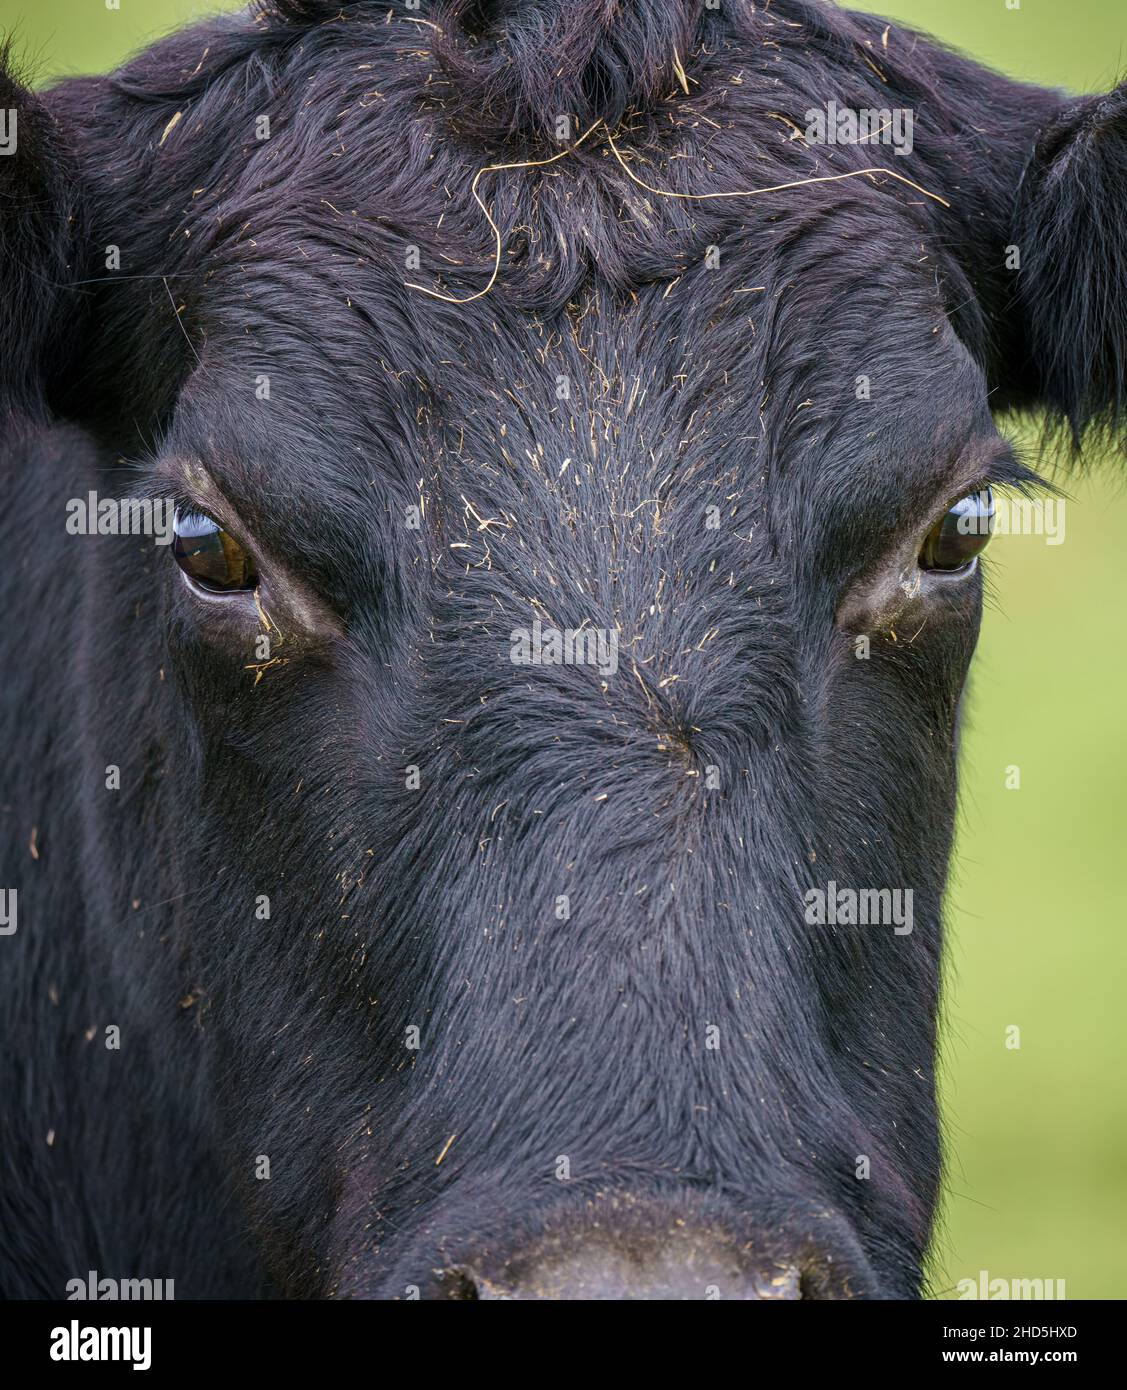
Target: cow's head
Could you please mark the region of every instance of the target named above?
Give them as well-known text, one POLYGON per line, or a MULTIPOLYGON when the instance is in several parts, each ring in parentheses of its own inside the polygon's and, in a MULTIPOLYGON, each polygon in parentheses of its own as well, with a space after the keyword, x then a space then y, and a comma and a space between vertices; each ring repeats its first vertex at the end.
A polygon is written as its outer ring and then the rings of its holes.
POLYGON ((941 902, 955 803, 955 728, 982 603, 980 516, 988 488, 1031 478, 993 427, 992 406, 1045 404, 1080 433, 1117 421, 1127 349, 1127 257, 1118 222, 1127 161, 1125 92, 1077 101, 1002 79, 897 28, 806 0, 434 3, 279 0, 258 14, 211 22, 159 45, 113 78, 69 82, 37 99, 11 86, 20 143, 5 161, 4 381, 9 431, 52 413, 81 423, 102 452, 91 490, 176 500, 178 539, 167 550, 109 537, 80 562, 103 688, 82 734, 96 761, 121 764, 125 799, 91 802, 98 893, 165 903, 160 964, 139 1007, 150 1029, 192 1028, 221 1152, 271 1275, 288 1293, 436 1297, 841 1297, 915 1294, 941 1170, 933 1082, 941 902), (911 144, 818 129, 836 111, 912 113, 911 144))

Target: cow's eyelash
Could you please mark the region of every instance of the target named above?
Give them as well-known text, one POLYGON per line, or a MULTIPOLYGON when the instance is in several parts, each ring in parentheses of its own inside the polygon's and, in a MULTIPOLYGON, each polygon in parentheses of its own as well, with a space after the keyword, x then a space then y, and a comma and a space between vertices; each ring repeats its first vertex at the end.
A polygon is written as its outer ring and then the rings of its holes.
POLYGON ((941 501, 937 503, 924 524, 925 531, 962 499, 976 493, 990 489, 1005 496, 1015 494, 1033 500, 1047 496, 1061 496, 1061 490, 1024 463, 1011 451, 993 458, 987 467, 969 480, 962 481, 955 487, 946 491, 941 501))
POLYGON ((171 502, 176 511, 181 515, 196 514, 208 517, 224 528, 235 534, 238 528, 230 524, 223 508, 218 508, 211 504, 206 503, 200 498, 191 493, 186 487, 181 485, 168 490, 165 494, 171 502))
POLYGON ((170 502, 177 512, 207 515, 226 527, 231 518, 226 508, 216 506, 214 500, 210 501, 192 491, 180 472, 163 465, 159 458, 130 462, 129 467, 135 478, 128 487, 129 494, 148 500, 170 502))
POLYGON ((176 511, 182 514, 197 514, 207 516, 242 540, 241 526, 225 505, 216 505, 216 499, 208 500, 191 490, 180 476, 171 477, 166 473, 163 477, 157 476, 153 478, 151 486, 161 497, 171 502, 176 511))
POLYGON ((1016 470, 994 469, 988 471, 976 481, 959 493, 959 497, 989 488, 1011 494, 1015 493, 1031 499, 1046 495, 1061 495, 1061 490, 1031 470, 1020 464, 1016 470))
POLYGON ((1029 497, 1040 493, 1056 495, 1060 492, 1049 480, 1043 477, 1023 460, 1017 444, 1006 439, 1003 449, 992 458, 983 470, 983 477, 977 485, 1014 490, 1029 497))
POLYGON ((962 487, 957 496, 963 496, 986 487, 1006 488, 1025 493, 1041 491, 1054 491, 1052 484, 1023 462, 1011 445, 993 457, 970 484, 962 487))

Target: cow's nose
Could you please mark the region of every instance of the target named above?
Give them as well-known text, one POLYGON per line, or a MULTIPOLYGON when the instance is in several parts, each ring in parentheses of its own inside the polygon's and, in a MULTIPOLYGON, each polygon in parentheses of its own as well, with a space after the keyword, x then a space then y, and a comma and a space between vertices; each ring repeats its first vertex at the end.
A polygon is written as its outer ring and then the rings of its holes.
POLYGON ((574 1300, 667 1301, 720 1300, 751 1301, 816 1299, 849 1296, 832 1292, 822 1270, 808 1271, 789 1259, 755 1259, 709 1237, 693 1237, 639 1251, 604 1243, 585 1243, 567 1252, 546 1252, 528 1260, 516 1260, 496 1272, 470 1261, 442 1273, 440 1298, 464 1300, 574 1300))
POLYGON ((461 1298, 495 1300, 573 1300, 660 1301, 801 1299, 800 1271, 794 1265, 749 1272, 740 1268, 737 1262, 701 1252, 699 1259, 655 1258, 641 1264, 610 1250, 591 1250, 563 1260, 546 1262, 529 1268, 515 1282, 507 1283, 479 1275, 463 1276, 461 1298))
MULTIPOLYGON (((855 1230, 840 1211, 809 1199, 759 1200, 753 1210, 693 1193, 649 1198, 599 1193, 582 1206, 560 1206, 521 1229, 519 1205, 514 1204, 508 1230, 476 1233, 434 1232, 404 1257, 385 1283, 386 1296, 441 1300, 816 1301, 884 1298, 888 1295, 871 1267, 855 1230)), ((358 1296, 358 1286, 341 1284, 345 1296, 358 1296)))

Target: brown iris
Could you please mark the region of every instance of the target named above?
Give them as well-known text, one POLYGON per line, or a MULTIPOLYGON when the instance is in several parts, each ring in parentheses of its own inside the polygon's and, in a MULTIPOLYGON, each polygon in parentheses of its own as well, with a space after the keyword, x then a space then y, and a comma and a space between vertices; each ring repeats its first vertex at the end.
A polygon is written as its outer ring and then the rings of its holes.
POLYGON ((928 533, 919 556, 919 567, 924 570, 954 572, 969 568, 988 543, 993 529, 995 509, 992 490, 988 487, 964 496, 950 508, 928 533))
POLYGON ((201 513, 177 510, 174 522, 173 554, 182 571, 203 589, 223 593, 254 589, 257 583, 252 560, 246 550, 211 518, 201 513))

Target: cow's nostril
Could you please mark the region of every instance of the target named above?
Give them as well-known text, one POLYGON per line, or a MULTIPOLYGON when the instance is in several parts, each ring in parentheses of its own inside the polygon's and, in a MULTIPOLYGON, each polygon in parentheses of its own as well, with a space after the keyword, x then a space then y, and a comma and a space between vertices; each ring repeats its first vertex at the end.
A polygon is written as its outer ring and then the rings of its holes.
POLYGON ((460 1301, 830 1301, 879 1298, 885 1296, 854 1231, 839 1212, 821 1205, 797 1200, 760 1203, 754 1218, 737 1209, 701 1210, 702 1201, 677 1194, 660 1202, 607 1197, 580 1215, 567 1209, 541 1221, 514 1243, 512 1233, 456 1239, 447 1234, 439 1246, 405 1259, 394 1287, 415 1286, 423 1298, 460 1301))
POLYGON ((597 1248, 578 1251, 570 1255, 516 1264, 497 1274, 483 1274, 471 1266, 449 1269, 440 1274, 437 1297, 450 1300, 677 1301, 711 1300, 781 1301, 823 1296, 807 1291, 807 1281, 797 1266, 785 1262, 751 1270, 719 1252, 699 1252, 695 1258, 685 1259, 661 1252, 643 1260, 612 1250, 597 1248))

